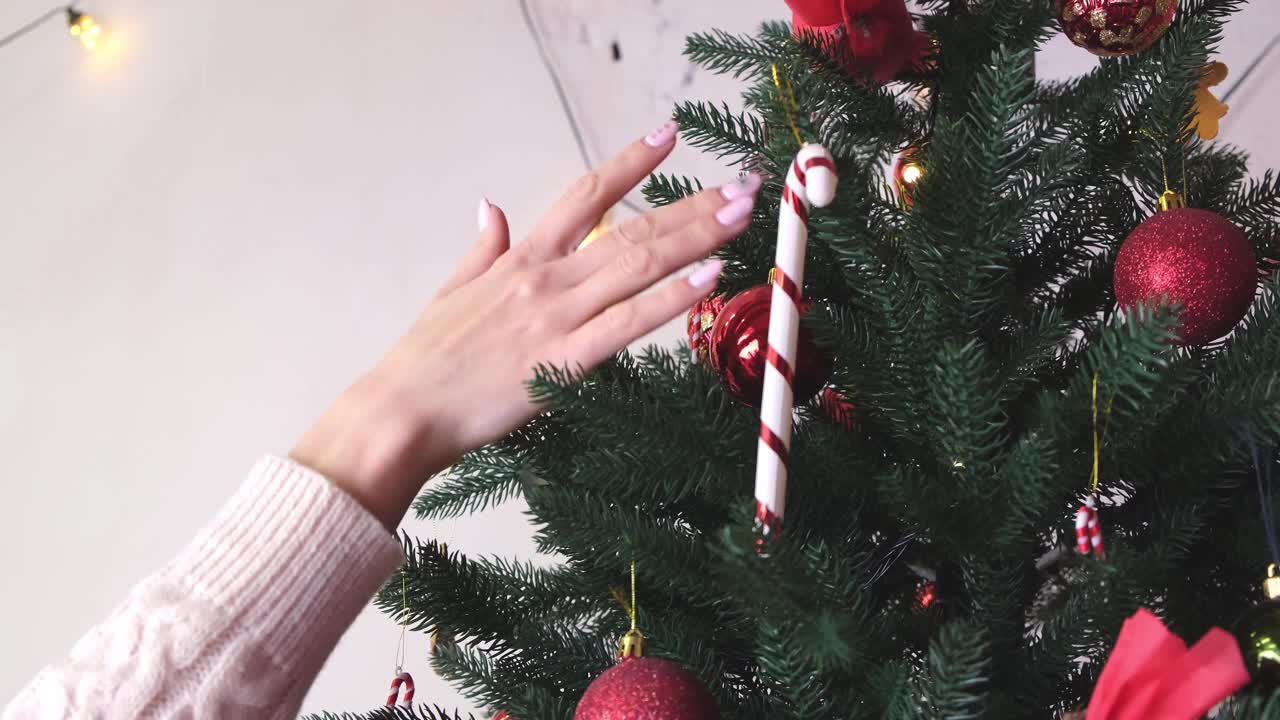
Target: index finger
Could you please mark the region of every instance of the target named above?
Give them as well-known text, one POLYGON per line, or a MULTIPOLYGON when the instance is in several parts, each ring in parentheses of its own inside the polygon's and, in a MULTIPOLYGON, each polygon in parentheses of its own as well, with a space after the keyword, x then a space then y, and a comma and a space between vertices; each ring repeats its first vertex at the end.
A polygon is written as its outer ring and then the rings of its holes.
POLYGON ((600 167, 579 178, 557 202, 529 236, 529 251, 535 257, 547 260, 567 255, 574 251, 607 210, 618 202, 633 188, 647 177, 670 153, 674 146, 678 125, 673 121, 668 121, 645 137, 632 143, 600 167))

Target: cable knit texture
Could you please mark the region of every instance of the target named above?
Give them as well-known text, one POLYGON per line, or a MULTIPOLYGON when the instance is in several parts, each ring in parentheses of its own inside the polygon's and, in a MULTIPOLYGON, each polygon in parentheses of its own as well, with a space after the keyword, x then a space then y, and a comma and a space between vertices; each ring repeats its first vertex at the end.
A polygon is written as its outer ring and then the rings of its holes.
POLYGON ((140 583, 108 618, 80 640, 65 660, 40 672, 3 713, 2 720, 81 718, 283 719, 295 717, 313 680, 345 630, 403 558, 399 543, 361 505, 315 472, 283 458, 266 457, 257 464, 240 490, 191 544, 159 572, 140 583))

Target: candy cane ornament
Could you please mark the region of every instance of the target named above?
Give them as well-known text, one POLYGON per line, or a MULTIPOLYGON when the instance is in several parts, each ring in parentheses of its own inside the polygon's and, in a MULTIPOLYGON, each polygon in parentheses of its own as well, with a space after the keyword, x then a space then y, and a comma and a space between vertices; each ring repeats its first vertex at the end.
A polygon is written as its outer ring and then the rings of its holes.
POLYGON ((397 673, 395 677, 391 682, 390 691, 386 701, 386 706, 395 706, 399 697, 402 686, 404 690, 403 698, 400 703, 403 706, 411 706, 414 698, 414 682, 412 676, 408 673, 397 668, 397 673))
POLYGON ((1092 553, 1099 557, 1103 556, 1104 548, 1096 501, 1094 496, 1089 496, 1076 513, 1075 528, 1078 553, 1086 555, 1092 553))
POLYGON ((755 530, 765 539, 779 531, 785 512, 787 472, 792 425, 794 368, 800 320, 800 307, 810 206, 825 207, 834 199, 837 181, 833 157, 822 145, 807 142, 796 156, 787 175, 780 209, 764 381, 761 403, 761 427, 758 447, 755 495, 757 503, 755 530))

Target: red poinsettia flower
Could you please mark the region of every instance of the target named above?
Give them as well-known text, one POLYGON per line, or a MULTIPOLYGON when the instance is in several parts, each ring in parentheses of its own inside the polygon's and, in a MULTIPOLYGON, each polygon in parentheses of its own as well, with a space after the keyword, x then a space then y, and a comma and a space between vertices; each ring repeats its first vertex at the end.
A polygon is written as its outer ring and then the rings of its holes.
POLYGON ((871 76, 876 82, 883 83, 891 80, 917 55, 917 39, 913 24, 904 0, 843 0, 842 9, 850 49, 857 67, 871 76))
POLYGON ((922 49, 920 36, 915 31, 904 0, 785 0, 793 13, 793 28, 797 33, 808 30, 831 42, 847 46, 852 57, 850 71, 882 83, 890 81, 908 64, 919 57, 922 49))
POLYGON ((822 27, 842 24, 844 20, 841 0, 785 0, 793 13, 793 23, 797 28, 822 27))

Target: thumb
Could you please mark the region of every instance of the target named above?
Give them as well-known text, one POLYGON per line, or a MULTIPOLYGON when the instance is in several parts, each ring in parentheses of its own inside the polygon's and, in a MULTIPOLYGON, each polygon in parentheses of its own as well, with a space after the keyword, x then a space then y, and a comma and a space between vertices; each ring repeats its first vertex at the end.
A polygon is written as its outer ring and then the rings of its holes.
POLYGON ((481 234, 470 251, 451 277, 437 293, 434 299, 440 299, 484 273, 510 248, 509 229, 506 217, 502 210, 482 197, 477 212, 477 223, 481 234))

